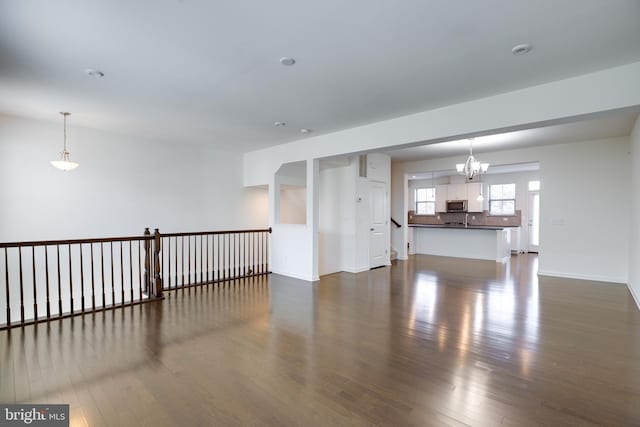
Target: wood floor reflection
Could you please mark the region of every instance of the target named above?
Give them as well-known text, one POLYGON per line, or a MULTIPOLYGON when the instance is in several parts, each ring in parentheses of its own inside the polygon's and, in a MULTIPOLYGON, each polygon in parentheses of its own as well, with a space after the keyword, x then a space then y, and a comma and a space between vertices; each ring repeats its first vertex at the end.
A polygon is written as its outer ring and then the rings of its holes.
POLYGON ((625 285, 537 277, 537 256, 519 255, 506 264, 419 255, 393 266, 359 274, 337 273, 312 284, 279 276, 241 280, 225 287, 207 287, 169 293, 165 301, 0 332, 0 402, 71 403, 71 425, 109 426, 162 425, 470 425, 640 425, 640 316, 625 285))

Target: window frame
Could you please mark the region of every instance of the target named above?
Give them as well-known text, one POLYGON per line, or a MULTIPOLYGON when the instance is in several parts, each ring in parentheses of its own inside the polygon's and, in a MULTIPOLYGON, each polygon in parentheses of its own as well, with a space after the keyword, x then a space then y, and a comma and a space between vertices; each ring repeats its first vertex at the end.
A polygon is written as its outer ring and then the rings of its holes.
POLYGON ((516 189, 517 187, 515 183, 503 183, 501 184, 490 184, 489 187, 488 213, 491 216, 516 216, 516 189), (493 193, 492 188, 498 186, 503 187, 501 190, 503 191, 504 186, 513 186, 513 198, 492 198, 493 193), (501 202, 504 212, 504 202, 513 201, 513 213, 496 213, 492 212, 492 202, 501 202))
MULTIPOLYGON (((436 191, 435 187, 415 187, 414 190, 414 204, 415 214, 417 215, 436 216, 436 191), (419 205, 423 204, 427 206, 431 205, 433 207, 432 212, 434 213, 419 213, 419 205), (418 200, 418 190, 427 190, 427 200, 418 200), (429 190, 432 190, 433 200, 429 200, 429 190)), ((426 211, 429 212, 429 210, 427 207, 426 211)))

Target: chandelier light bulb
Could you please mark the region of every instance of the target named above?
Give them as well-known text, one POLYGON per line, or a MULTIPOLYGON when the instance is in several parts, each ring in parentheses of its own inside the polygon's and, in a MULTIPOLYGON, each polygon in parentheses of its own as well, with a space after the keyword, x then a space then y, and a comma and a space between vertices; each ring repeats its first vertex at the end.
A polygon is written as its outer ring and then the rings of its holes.
POLYGON ((471 180, 478 174, 482 174, 486 173, 489 167, 489 163, 482 163, 476 159, 473 155, 473 146, 472 148, 473 139, 469 139, 470 144, 469 155, 465 162, 465 163, 456 164, 456 170, 458 174, 466 176, 467 180, 471 180))

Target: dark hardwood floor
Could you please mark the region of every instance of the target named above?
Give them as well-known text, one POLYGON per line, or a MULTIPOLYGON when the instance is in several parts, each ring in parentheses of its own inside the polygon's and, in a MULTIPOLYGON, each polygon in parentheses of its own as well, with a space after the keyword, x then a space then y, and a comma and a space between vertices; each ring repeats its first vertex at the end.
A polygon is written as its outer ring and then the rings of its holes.
POLYGON ((315 426, 344 425, 435 426, 640 425, 640 316, 625 285, 536 277, 537 256, 519 255, 508 264, 425 256, 361 274, 337 273, 312 284, 278 276, 242 280, 223 288, 207 287, 169 293, 165 301, 0 332, 0 402, 70 403, 72 425, 108 426, 285 425, 315 426))

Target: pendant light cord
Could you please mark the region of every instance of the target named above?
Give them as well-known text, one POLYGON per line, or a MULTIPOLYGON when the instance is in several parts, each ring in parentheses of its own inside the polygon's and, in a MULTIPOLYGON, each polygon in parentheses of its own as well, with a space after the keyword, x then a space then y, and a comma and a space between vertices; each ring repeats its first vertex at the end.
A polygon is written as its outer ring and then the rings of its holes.
POLYGON ((64 151, 65 153, 67 150, 67 113, 63 113, 64 121, 64 128, 63 133, 64 137, 63 141, 64 151))

